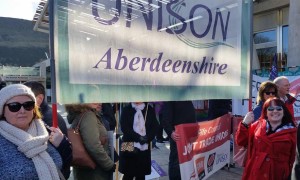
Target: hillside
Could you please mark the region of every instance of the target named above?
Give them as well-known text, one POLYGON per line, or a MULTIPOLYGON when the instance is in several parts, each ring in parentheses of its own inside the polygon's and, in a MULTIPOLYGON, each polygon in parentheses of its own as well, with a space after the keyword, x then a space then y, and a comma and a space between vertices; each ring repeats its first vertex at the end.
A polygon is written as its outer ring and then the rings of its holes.
POLYGON ((46 59, 45 53, 49 54, 49 45, 48 34, 39 32, 33 31, 33 26, 35 25, 31 21, 19 19, 0 17, 0 65, 11 66, 31 66, 38 62, 46 59))

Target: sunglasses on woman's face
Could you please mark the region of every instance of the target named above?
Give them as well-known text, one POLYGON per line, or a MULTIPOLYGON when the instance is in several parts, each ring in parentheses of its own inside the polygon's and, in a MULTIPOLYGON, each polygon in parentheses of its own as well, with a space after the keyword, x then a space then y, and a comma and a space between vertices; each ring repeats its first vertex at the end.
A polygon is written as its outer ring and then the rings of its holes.
POLYGON ((265 92, 266 95, 271 95, 269 94, 275 95, 275 92, 265 92))
POLYGON ((279 111, 283 110, 282 106, 271 106, 266 109, 269 111, 275 111, 273 110, 279 111))
POLYGON ((8 107, 9 111, 13 112, 17 112, 21 109, 22 105, 23 107, 26 111, 30 111, 34 109, 35 103, 34 101, 29 101, 22 103, 22 104, 18 102, 14 102, 6 104, 4 104, 8 107))

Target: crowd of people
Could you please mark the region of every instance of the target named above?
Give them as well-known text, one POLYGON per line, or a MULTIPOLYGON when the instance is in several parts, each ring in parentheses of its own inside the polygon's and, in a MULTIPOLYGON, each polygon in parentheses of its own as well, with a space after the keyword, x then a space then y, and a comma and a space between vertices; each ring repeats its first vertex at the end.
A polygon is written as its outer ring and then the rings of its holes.
MULTIPOLYGON (((175 126, 177 125, 197 122, 194 106, 191 101, 170 101, 166 102, 136 102, 128 103, 121 108, 120 125, 122 135, 119 142, 132 142, 133 150, 129 155, 127 151, 111 152, 112 144, 109 139, 109 132, 113 132, 118 124, 112 104, 108 103, 93 103, 69 104, 65 105, 67 113, 67 120, 72 129, 78 126, 85 149, 96 164, 95 169, 73 166, 73 173, 74 179, 95 179, 111 180, 116 169, 123 174, 123 180, 144 180, 151 172, 151 149, 156 146, 155 143, 163 143, 169 140, 170 146, 168 172, 170 180, 180 180, 181 176, 176 143, 180 140, 181 134, 175 131, 175 126), (163 137, 164 130, 168 137, 163 137)), ((0 175, 5 179, 68 179, 71 173, 72 153, 72 146, 68 138, 66 122, 57 112, 58 127, 53 127, 52 109, 47 105, 44 86, 40 82, 30 81, 23 84, 14 84, 3 87, 0 92, 0 146, 5 150, 0 151, 0 160, 1 164, 0 175)), ((248 148, 248 156, 242 178, 247 179, 300 179, 300 166, 299 162, 300 134, 294 115, 293 104, 297 99, 289 94, 289 82, 287 78, 282 76, 270 81, 263 82, 258 89, 256 107, 245 115, 244 119, 239 125, 235 138, 237 144, 248 148)), ((221 114, 211 113, 211 118, 227 113, 228 109, 221 114)))

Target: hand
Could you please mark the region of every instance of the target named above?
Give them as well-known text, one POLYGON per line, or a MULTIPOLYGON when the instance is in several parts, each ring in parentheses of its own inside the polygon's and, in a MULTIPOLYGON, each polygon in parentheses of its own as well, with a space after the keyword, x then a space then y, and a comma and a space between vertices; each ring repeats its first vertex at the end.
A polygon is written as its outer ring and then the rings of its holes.
POLYGON ((148 142, 148 138, 145 134, 145 136, 140 136, 139 139, 139 143, 142 145, 148 142))
POLYGON ((174 131, 173 131, 171 135, 171 137, 175 142, 179 140, 180 140, 180 135, 174 131))
POLYGON ((251 111, 249 112, 245 115, 245 116, 243 120, 243 124, 244 123, 248 125, 250 125, 254 120, 254 115, 252 111, 251 111))
POLYGON ((58 147, 63 139, 64 137, 64 135, 59 128, 50 127, 51 131, 51 132, 49 136, 49 141, 56 147, 58 147))

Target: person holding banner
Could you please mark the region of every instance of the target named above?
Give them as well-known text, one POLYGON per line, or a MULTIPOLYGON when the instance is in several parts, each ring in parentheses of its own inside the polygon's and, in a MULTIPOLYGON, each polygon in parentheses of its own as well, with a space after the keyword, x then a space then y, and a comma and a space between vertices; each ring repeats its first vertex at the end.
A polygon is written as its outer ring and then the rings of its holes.
POLYGON ((296 152, 296 132, 297 130, 291 115, 288 109, 283 102, 278 98, 274 97, 266 100, 263 106, 261 116, 257 122, 251 123, 254 121, 254 117, 252 113, 247 113, 244 119, 239 125, 236 135, 236 141, 239 146, 247 147, 248 151, 248 155, 242 178, 244 180, 259 179, 278 180, 276 179, 287 180, 291 174, 296 152))
POLYGON ((67 136, 67 129, 66 124, 62 116, 58 113, 57 114, 58 124, 58 128, 53 127, 52 122, 53 124, 52 117, 52 109, 47 103, 45 99, 45 90, 44 86, 40 82, 34 81, 28 81, 23 84, 25 85, 31 89, 35 96, 37 100, 36 106, 37 105, 38 106, 40 110, 42 115, 42 119, 50 135, 51 134, 53 138, 50 139, 51 143, 55 145, 56 149, 58 150, 60 154, 63 158, 63 166, 61 171, 65 178, 66 179, 68 179, 71 173, 70 164, 72 160, 72 149, 71 144, 68 139, 67 136))
POLYGON ((0 147, 1 145, 0 158, 1 165, 0 174, 1 179, 29 179, 33 180, 42 179, 52 180, 56 179, 60 179, 59 170, 62 166, 62 158, 58 151, 54 146, 57 141, 52 139, 49 135, 43 121, 41 119, 41 114, 37 105, 35 96, 31 89, 22 84, 15 84, 4 87, 0 92, 0 147))
POLYGON ((257 95, 257 106, 253 109, 254 117, 254 121, 257 121, 261 115, 263 105, 266 100, 271 97, 277 97, 278 92, 276 84, 270 81, 264 81, 266 82, 262 82, 259 88, 257 95))
POLYGON ((133 142, 135 150, 135 152, 131 154, 127 154, 122 152, 120 152, 119 166, 120 165, 119 171, 124 175, 122 180, 133 180, 135 177, 135 180, 145 180, 145 175, 151 174, 151 151, 150 142, 154 139, 158 126, 158 121, 157 121, 154 109, 149 105, 145 103, 141 102, 135 102, 129 104, 123 108, 120 119, 121 129, 123 133, 122 142, 133 142))
POLYGON ((95 169, 86 168, 78 167, 73 167, 74 180, 86 180, 84 179, 93 180, 108 180, 112 177, 114 170, 115 172, 116 165, 113 161, 109 156, 109 147, 107 131, 103 123, 100 118, 99 114, 96 109, 99 109, 100 103, 89 103, 85 104, 69 104, 65 106, 68 113, 67 119, 73 129, 76 127, 80 121, 79 129, 81 138, 86 149, 89 154, 96 164, 97 165, 95 169))
POLYGON ((175 126, 181 124, 192 123, 196 123, 196 116, 194 107, 192 101, 171 101, 169 102, 165 102, 163 107, 162 110, 162 123, 163 127, 170 138, 170 146, 169 165, 168 169, 169 173, 169 179, 172 180, 180 180, 181 178, 178 155, 177 146, 176 142, 180 139, 180 134, 175 131, 175 126))

